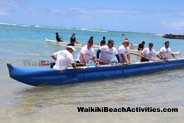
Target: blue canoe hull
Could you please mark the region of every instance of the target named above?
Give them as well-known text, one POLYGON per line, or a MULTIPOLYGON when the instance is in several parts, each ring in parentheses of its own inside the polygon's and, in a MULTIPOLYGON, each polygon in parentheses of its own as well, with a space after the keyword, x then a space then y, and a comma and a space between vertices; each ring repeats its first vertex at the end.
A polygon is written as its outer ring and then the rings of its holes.
POLYGON ((159 71, 171 69, 184 67, 184 59, 179 59, 177 60, 172 60, 165 62, 154 62, 140 63, 127 65, 111 66, 94 67, 83 69, 75 70, 71 69, 63 70, 65 71, 60 71, 49 68, 16 68, 9 64, 7 64, 9 71, 10 77, 14 79, 23 83, 35 86, 44 85, 55 85, 70 84, 75 83, 92 81, 101 80, 107 79, 124 77, 137 75, 151 73, 159 71))

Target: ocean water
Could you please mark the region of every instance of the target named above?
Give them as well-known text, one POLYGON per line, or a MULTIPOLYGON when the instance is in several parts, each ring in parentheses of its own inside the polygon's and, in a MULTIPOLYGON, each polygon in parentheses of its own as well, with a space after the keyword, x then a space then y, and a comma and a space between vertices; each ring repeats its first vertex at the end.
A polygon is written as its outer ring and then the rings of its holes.
MULTIPOLYGON (((87 42, 90 36, 94 36, 94 41, 99 43, 104 35, 108 39, 114 39, 116 47, 120 45, 124 38, 128 38, 132 43, 137 44, 144 40, 146 45, 150 42, 154 43, 154 49, 158 51, 167 39, 163 39, 160 34, 130 32, 126 32, 94 30, 86 30, 68 29, 52 27, 28 26, 0 24, 0 91, 0 123, 32 123, 30 122, 38 123, 51 123, 66 122, 71 123, 75 122, 84 123, 109 123, 113 122, 120 123, 124 122, 129 123, 144 123, 142 122, 151 123, 183 123, 184 115, 184 68, 174 70, 158 72, 151 74, 125 78, 101 81, 97 81, 85 83, 72 84, 52 87, 35 87, 23 84, 12 79, 9 76, 6 64, 9 63, 17 67, 39 67, 37 63, 41 60, 51 60, 50 56, 52 53, 65 48, 57 45, 50 44, 45 41, 45 38, 51 39, 55 39, 55 32, 59 32, 65 41, 69 41, 71 34, 76 33, 77 40, 83 43, 87 42), (106 113, 102 112, 84 113, 78 112, 77 107, 81 106, 88 107, 118 107, 116 108, 125 107, 130 107, 134 108, 139 107, 168 108, 178 108, 178 112, 159 112, 124 112, 114 113, 110 112, 106 113), (26 64, 26 61, 31 61, 30 64, 26 64), (125 36, 121 36, 121 34, 125 34, 125 36)), ((171 40, 169 39, 171 46, 170 46, 173 51, 180 51, 181 53, 177 58, 184 58, 184 40, 171 40)), ((133 62, 136 61, 136 57, 132 56, 133 62)), ((79 49, 74 54, 75 58, 79 51, 79 49)))

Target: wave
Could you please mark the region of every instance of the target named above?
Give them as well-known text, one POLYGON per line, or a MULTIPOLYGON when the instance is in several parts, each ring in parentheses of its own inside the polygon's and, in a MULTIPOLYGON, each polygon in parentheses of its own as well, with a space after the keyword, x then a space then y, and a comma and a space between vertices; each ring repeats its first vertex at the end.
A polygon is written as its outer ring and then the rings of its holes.
POLYGON ((6 25, 17 26, 17 24, 4 23, 0 23, 0 25, 6 25))
POLYGON ((99 30, 97 29, 92 29, 82 28, 78 30, 88 31, 95 32, 108 32, 108 31, 100 29, 99 30))
POLYGON ((29 27, 41 27, 38 25, 30 25, 22 24, 18 24, 6 23, 0 23, 0 25, 5 25, 12 26, 16 26, 29 27))
POLYGON ((109 32, 105 30, 102 30, 92 29, 82 28, 64 28, 62 29, 71 30, 76 30, 83 31, 96 32, 109 32))
POLYGON ((62 29, 64 28, 58 27, 44 26, 37 25, 33 25, 21 24, 16 24, 4 23, 0 23, 0 25, 9 26, 13 26, 22 27, 26 27, 37 28, 41 28, 54 29, 62 29))
POLYGON ((165 34, 155 34, 158 36, 163 36, 165 34))
POLYGON ((30 27, 30 25, 18 25, 21 26, 26 27, 30 27))
POLYGON ((51 26, 47 26, 33 25, 19 24, 4 23, 0 23, 0 25, 14 26, 27 27, 43 28, 54 29, 59 29, 74 30, 86 31, 93 32, 105 32, 103 33, 109 32, 107 30, 99 29, 95 29, 81 28, 65 28, 62 26, 57 27, 51 26))
POLYGON ((97 30, 93 29, 95 30, 91 29, 89 29, 85 31, 97 32, 109 32, 105 30, 97 30))

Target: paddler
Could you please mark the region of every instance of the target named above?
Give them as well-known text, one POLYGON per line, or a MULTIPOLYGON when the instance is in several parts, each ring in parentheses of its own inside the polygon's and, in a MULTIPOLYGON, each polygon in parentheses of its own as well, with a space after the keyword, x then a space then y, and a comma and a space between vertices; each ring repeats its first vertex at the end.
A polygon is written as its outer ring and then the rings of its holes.
POLYGON ((120 58, 119 57, 118 52, 114 46, 114 41, 110 39, 107 44, 108 45, 102 46, 97 50, 97 59, 99 59, 99 63, 103 65, 103 64, 107 64, 111 63, 111 60, 114 59, 116 57, 115 61, 113 60, 113 62, 119 62, 120 62, 120 58))
POLYGON ((169 47, 170 44, 169 41, 166 41, 165 44, 165 46, 160 49, 159 55, 160 55, 162 60, 168 60, 171 55, 175 60, 176 58, 172 51, 169 47))
POLYGON ((131 64, 130 55, 129 41, 127 38, 123 41, 123 43, 118 49, 118 53, 120 57, 120 62, 124 63, 131 64))
POLYGON ((86 45, 81 49, 79 54, 78 55, 76 63, 81 64, 81 66, 89 66, 89 61, 92 60, 94 61, 97 66, 98 64, 98 63, 95 56, 95 52, 93 48, 92 48, 94 43, 93 42, 93 38, 92 35, 88 41, 87 45, 86 45))
POLYGON ((149 43, 147 48, 143 49, 143 51, 141 51, 142 59, 141 57, 141 62, 146 62, 151 60, 154 61, 158 61, 151 58, 153 57, 156 56, 159 58, 162 58, 158 55, 157 54, 156 52, 153 48, 153 43, 149 43))
POLYGON ((73 33, 70 39, 70 43, 74 45, 76 44, 80 44, 76 39, 76 35, 77 34, 73 33))
POLYGON ((76 69, 77 69, 77 68, 74 61, 73 55, 72 53, 76 50, 73 45, 74 44, 69 44, 66 46, 66 50, 59 51, 55 53, 54 52, 51 56, 56 62, 54 66, 53 65, 53 69, 59 70, 63 70, 68 69, 68 68, 71 64, 73 68, 76 69))

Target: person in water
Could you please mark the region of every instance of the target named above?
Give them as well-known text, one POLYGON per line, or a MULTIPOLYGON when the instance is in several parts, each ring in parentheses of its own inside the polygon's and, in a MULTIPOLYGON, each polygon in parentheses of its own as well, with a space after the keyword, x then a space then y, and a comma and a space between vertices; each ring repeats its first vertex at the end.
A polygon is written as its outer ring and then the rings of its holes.
POLYGON ((104 35, 103 38, 101 42, 100 41, 100 46, 102 46, 106 45, 106 37, 104 35))
POLYGON ((56 41, 58 42, 62 42, 63 40, 61 39, 63 38, 59 36, 58 32, 56 32, 56 41))
POLYGON ((74 44, 79 44, 79 43, 76 39, 76 35, 77 34, 73 33, 70 39, 70 44, 76 45, 74 44))

